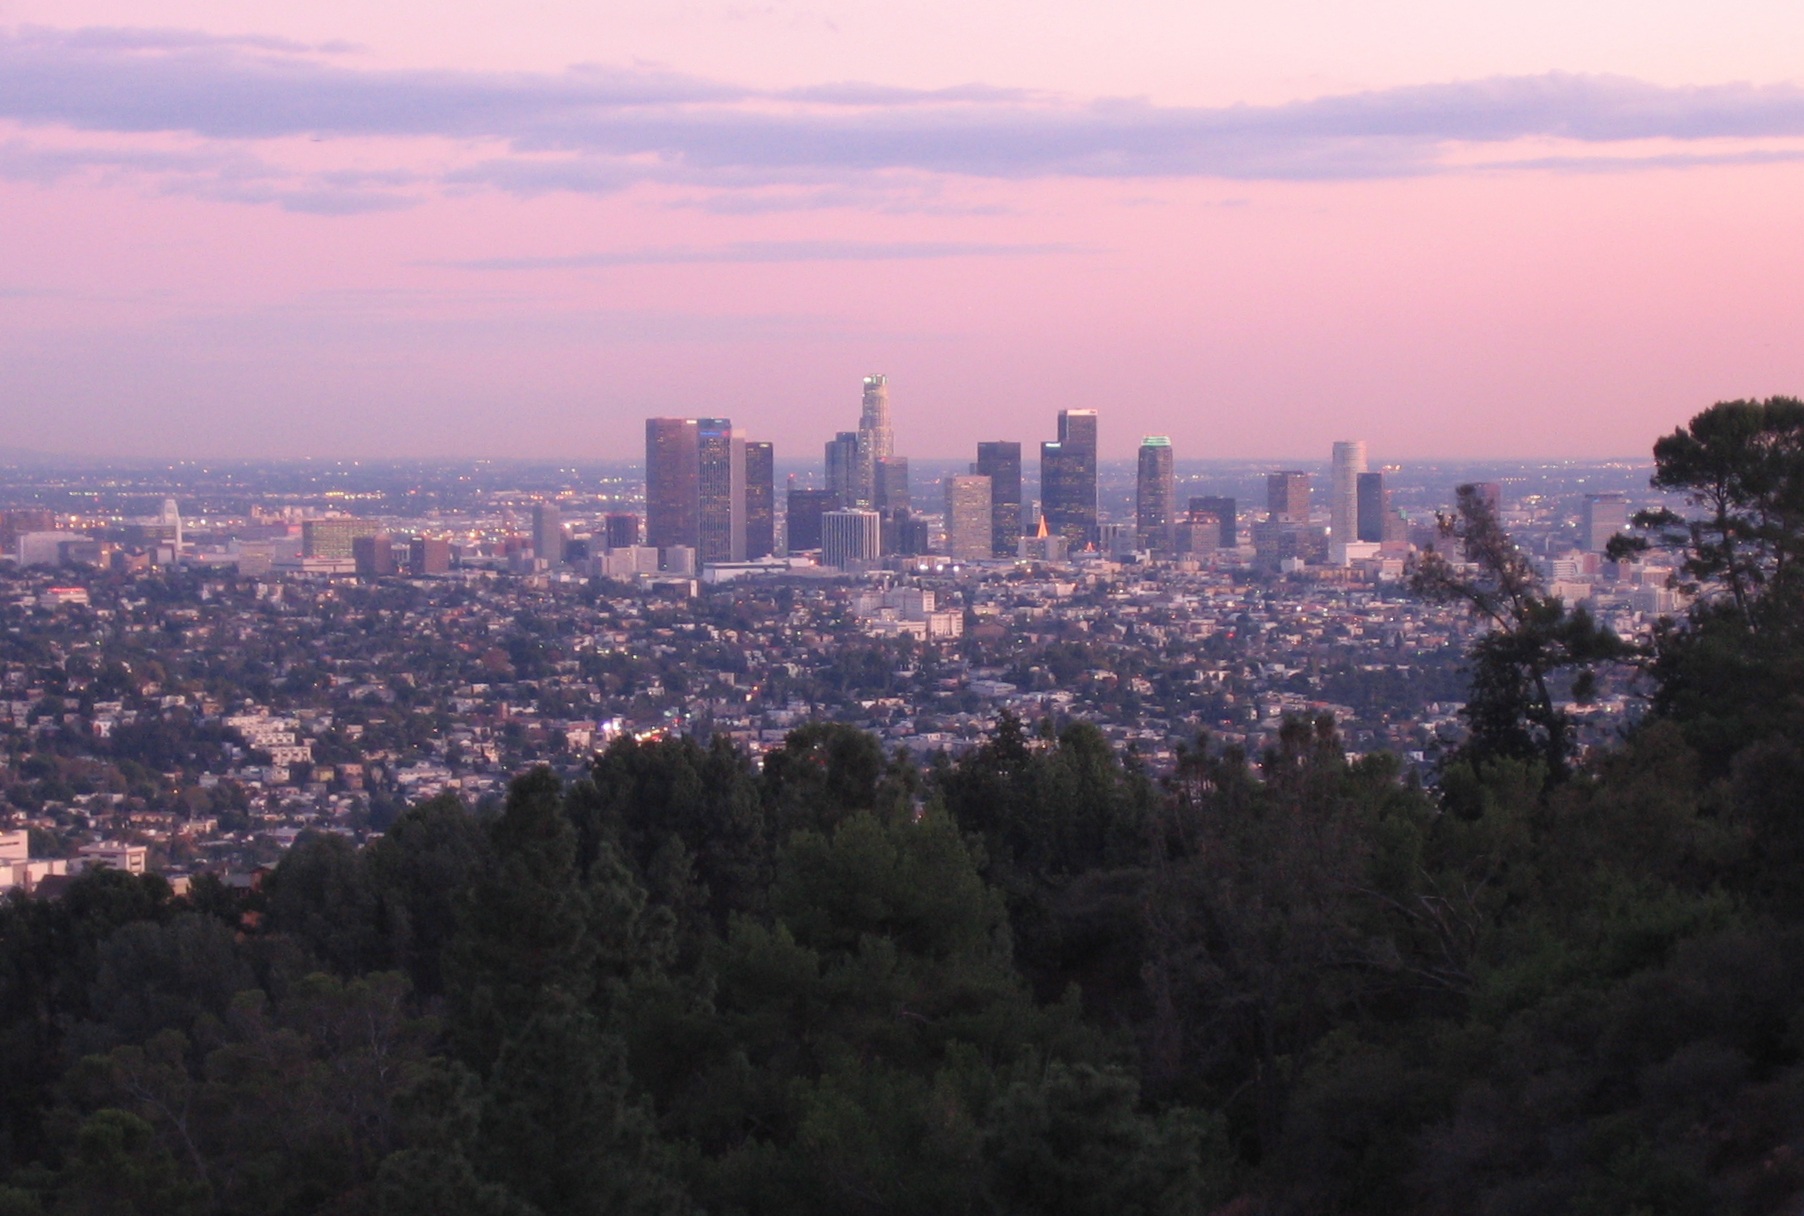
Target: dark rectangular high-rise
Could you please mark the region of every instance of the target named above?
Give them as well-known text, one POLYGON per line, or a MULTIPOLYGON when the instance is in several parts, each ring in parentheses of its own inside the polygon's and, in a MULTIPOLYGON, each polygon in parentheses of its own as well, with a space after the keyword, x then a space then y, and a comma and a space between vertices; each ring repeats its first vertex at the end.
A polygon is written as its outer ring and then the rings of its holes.
POLYGON ((640 542, 640 521, 638 515, 631 513, 608 513, 604 519, 604 533, 605 547, 609 550, 637 547, 640 542))
POLYGON ((730 418, 704 418, 698 420, 698 476, 699 504, 697 560, 701 562, 728 562, 744 560, 746 499, 745 440, 734 433, 730 418))
POLYGON ((991 478, 992 506, 992 557, 1013 558, 1018 551, 1022 525, 1021 446, 1018 442, 995 441, 978 443, 978 459, 971 467, 971 472, 991 478))
POLYGON ((451 547, 449 541, 441 538, 415 537, 409 542, 409 573, 416 575, 432 575, 448 573, 451 568, 451 547))
POLYGON ((646 421, 646 544, 661 549, 678 546, 694 548, 699 545, 700 481, 700 454, 698 425, 695 419, 653 418, 646 421))
POLYGON ((1147 436, 1139 449, 1136 488, 1136 544, 1142 550, 1168 550, 1171 546, 1172 528, 1176 521, 1175 467, 1170 439, 1165 436, 1147 436))
POLYGON ((1304 471, 1284 470, 1268 473, 1268 510, 1273 521, 1295 523, 1307 523, 1310 515, 1311 498, 1310 475, 1304 471))
POLYGON ((1094 544, 1097 538, 1097 474, 1098 426, 1096 410, 1063 410, 1058 415, 1059 440, 1041 445, 1041 484, 1042 512, 1051 530, 1065 537, 1072 549, 1094 544))
POLYGON ((747 560, 771 556, 775 548, 774 446, 768 441, 747 441, 744 451, 745 471, 745 555, 747 560))
POLYGON ((1198 496, 1189 498, 1188 509, 1191 516, 1208 515, 1213 516, 1219 521, 1220 529, 1219 547, 1231 549, 1239 546, 1235 498, 1222 496, 1198 496))
POLYGON ((788 489, 786 512, 786 549, 791 554, 820 549, 822 541, 822 518, 825 513, 839 510, 841 505, 838 495, 829 489, 788 489))
POLYGON ((825 445, 824 459, 826 488, 837 496, 843 508, 858 504, 861 490, 859 468, 859 435, 856 431, 839 433, 825 445))
POLYGON ((356 537, 353 541, 353 552, 358 575, 362 577, 380 577, 396 574, 397 568, 395 561, 393 540, 389 533, 379 532, 373 535, 356 537))
POLYGON ((1385 522, 1388 511, 1388 497, 1382 472, 1364 472, 1356 475, 1357 541, 1381 543, 1385 540, 1385 522))
POLYGON ((909 510, 911 502, 908 458, 891 456, 877 459, 873 467, 874 489, 873 508, 886 515, 892 515, 899 511, 909 510))

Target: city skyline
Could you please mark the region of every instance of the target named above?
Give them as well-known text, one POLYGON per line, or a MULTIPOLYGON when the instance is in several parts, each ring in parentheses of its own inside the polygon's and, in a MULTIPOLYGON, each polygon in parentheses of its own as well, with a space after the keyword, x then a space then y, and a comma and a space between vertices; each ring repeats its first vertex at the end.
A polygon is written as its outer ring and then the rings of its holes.
POLYGON ((1804 245, 1790 200, 1804 175, 1804 95, 1792 56, 1804 14, 1751 0, 1693 13, 1544 3, 1330 12, 1292 0, 1236 15, 1172 4, 1120 9, 1074 1, 1006 15, 926 0, 891 11, 847 5, 541 6, 527 19, 451 0, 426 21, 406 7, 270 4, 252 13, 199 0, 9 0, 0 16, 0 199, 8 213, 0 294, 0 448, 107 458, 611 457, 633 453, 643 417, 732 414, 792 453, 848 424, 841 385, 873 366, 892 376, 895 450, 950 458, 995 435, 1035 436, 1045 412, 1099 407, 1111 415, 1100 458, 1129 458, 1136 435, 1169 434, 1180 451, 1228 458, 1283 458, 1295 434, 1357 434, 1392 458, 1602 458, 1636 453, 1709 401, 1798 391, 1804 245))

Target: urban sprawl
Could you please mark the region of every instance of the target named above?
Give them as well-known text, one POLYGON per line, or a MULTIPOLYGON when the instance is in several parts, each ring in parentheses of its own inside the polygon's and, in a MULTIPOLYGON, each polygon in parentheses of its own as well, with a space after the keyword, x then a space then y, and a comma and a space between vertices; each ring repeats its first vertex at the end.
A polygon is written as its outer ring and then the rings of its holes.
MULTIPOLYGON (((1639 507, 1659 505, 1642 464, 1374 466, 1363 441, 1332 442, 1325 468, 1181 463, 1169 438, 1146 437, 1130 465, 1098 459, 1098 411, 1064 410, 1032 469, 1015 441, 982 442, 969 463, 910 462, 895 453, 885 377, 865 378, 858 426, 828 441, 822 462, 788 470, 780 498, 776 452, 721 418, 649 418, 643 462, 577 466, 317 462, 139 467, 17 465, 0 474, 0 886, 48 894, 88 865, 248 882, 305 831, 377 834, 409 803, 448 791, 480 805, 534 764, 574 774, 613 739, 680 733, 725 740, 756 758, 806 721, 850 723, 923 766, 983 742, 1009 714, 1036 732, 1087 720, 1155 775, 1201 737, 1256 753, 1288 717, 1333 714, 1349 749, 1396 752, 1425 776, 1462 733, 1463 652, 1481 621, 1408 592, 1411 558, 1435 543, 1456 484, 1473 484, 1536 563, 1550 591, 1633 639, 1682 608, 1665 565, 1610 560, 1604 549, 1639 507)), ((1624 671, 1573 712, 1587 742, 1613 739, 1636 713, 1637 687, 1624 671)))

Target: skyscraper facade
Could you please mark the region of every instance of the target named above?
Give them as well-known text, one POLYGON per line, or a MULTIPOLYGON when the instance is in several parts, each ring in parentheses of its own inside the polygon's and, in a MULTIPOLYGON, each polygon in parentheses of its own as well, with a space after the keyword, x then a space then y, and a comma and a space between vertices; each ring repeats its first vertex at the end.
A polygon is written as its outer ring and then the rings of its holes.
POLYGON ((697 560, 701 562, 743 561, 745 557, 746 483, 745 478, 745 440, 734 433, 730 418, 704 418, 698 420, 698 476, 699 498, 697 560))
POLYGON ((1386 518, 1389 512, 1388 497, 1382 472, 1366 472, 1357 475, 1357 539, 1362 542, 1383 542, 1386 538, 1386 518))
POLYGON ((826 488, 837 497, 842 508, 868 503, 868 499, 860 499, 861 486, 859 476, 859 435, 856 431, 839 433, 825 445, 824 461, 825 465, 826 488))
POLYGON ((1204 515, 1213 516, 1218 522, 1220 530, 1218 543, 1219 547, 1232 549, 1238 547, 1237 504, 1235 498, 1220 496, 1198 496, 1189 498, 1188 507, 1191 518, 1204 515))
POLYGON ((948 555, 956 561, 973 561, 986 560, 992 556, 993 544, 992 511, 992 487, 989 477, 979 474, 952 475, 945 479, 945 521, 948 555))
POLYGON ((1098 423, 1096 410, 1061 410, 1058 421, 1059 440, 1041 445, 1041 508, 1051 530, 1063 536, 1074 550, 1097 542, 1097 455, 1098 423))
POLYGON ((856 498, 861 505, 876 505, 878 493, 878 465, 893 456, 893 438, 886 376, 878 373, 864 377, 860 420, 857 435, 857 473, 856 498))
POLYGON ((638 515, 631 513, 610 513, 604 517, 604 534, 605 546, 608 550, 636 547, 640 542, 640 521, 638 515))
POLYGON ((409 543, 409 572, 416 575, 432 575, 448 573, 451 568, 451 547, 449 541, 441 538, 415 537, 409 543))
POLYGON ((1617 491, 1585 495, 1581 509, 1580 528, 1580 547, 1588 552, 1603 552, 1611 538, 1626 529, 1628 524, 1628 503, 1625 495, 1617 491))
POLYGON ((972 473, 990 477, 992 496, 992 556, 1012 559, 1018 552, 1022 524, 1021 447, 1018 442, 996 441, 979 443, 977 451, 978 460, 971 466, 972 473))
POLYGON ((1176 522, 1176 496, 1173 451, 1170 439, 1165 436, 1146 436, 1139 450, 1136 489, 1136 544, 1142 550, 1168 550, 1171 546, 1171 528, 1176 522))
POLYGON ((532 543, 535 556, 555 566, 564 562, 565 540, 560 511, 555 503, 541 501, 534 503, 532 517, 532 543))
POLYGON ((1357 477, 1367 471, 1367 454, 1365 441, 1337 441, 1332 448, 1331 509, 1331 535, 1336 544, 1353 539, 1357 532, 1358 516, 1357 477))
POLYGON ((840 510, 841 502, 831 490, 791 488, 787 494, 786 523, 786 551, 791 554, 820 549, 822 544, 822 518, 825 513, 840 510))
POLYGON ((875 466, 872 508, 888 515, 911 507, 908 459, 905 457, 890 456, 878 459, 875 466))
POLYGON ((700 463, 698 425, 695 419, 653 418, 646 421, 646 544, 662 549, 674 546, 696 547, 699 543, 700 463))
POLYGON ((744 448, 745 478, 745 532, 744 555, 747 560, 771 556, 775 551, 775 526, 774 445, 767 441, 747 441, 744 448))
POLYGON ((347 516, 333 516, 302 521, 302 556, 351 561, 354 557, 353 547, 355 539, 372 537, 382 529, 376 520, 347 516))
POLYGON ((850 569, 878 560, 880 556, 881 534, 881 517, 876 511, 865 509, 847 509, 825 512, 821 518, 821 566, 840 569, 850 569))
POLYGON ((392 537, 387 532, 379 532, 370 536, 354 538, 353 553, 358 575, 362 577, 377 577, 393 575, 397 570, 392 537))
POLYGON ((1268 474, 1267 483, 1268 511, 1273 522, 1308 523, 1311 504, 1310 477, 1308 473, 1295 470, 1281 470, 1268 474))

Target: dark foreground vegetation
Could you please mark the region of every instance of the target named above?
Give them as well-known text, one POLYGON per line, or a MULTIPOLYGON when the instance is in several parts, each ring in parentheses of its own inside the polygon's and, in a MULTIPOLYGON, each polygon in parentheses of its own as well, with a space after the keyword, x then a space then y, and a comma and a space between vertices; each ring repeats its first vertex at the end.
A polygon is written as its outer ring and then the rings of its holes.
POLYGON ((1645 520, 1650 542, 1684 546, 1701 605, 1640 656, 1541 593, 1473 494, 1447 529, 1453 552, 1423 564, 1423 593, 1464 596, 1497 625, 1473 653, 1472 737, 1432 791, 1415 787, 1383 754, 1349 763, 1330 721, 1294 722, 1262 758, 1199 746, 1157 783, 1081 723, 1054 736, 1013 722, 970 757, 921 771, 885 757, 871 738, 831 724, 802 728, 757 771, 725 744, 619 742, 576 784, 532 772, 488 818, 447 799, 417 805, 361 852, 333 835, 303 838, 256 892, 205 882, 177 901, 160 880, 97 872, 56 900, 0 906, 0 1213, 1111 1213, 1686 1213, 1796 1211, 1804 1189, 1804 405, 1783 401, 1716 406, 1656 448, 1663 485, 1693 494, 1698 514, 1645 520), (1653 696, 1646 722, 1611 753, 1573 756, 1558 690, 1582 692, 1590 665, 1641 661, 1653 696))

